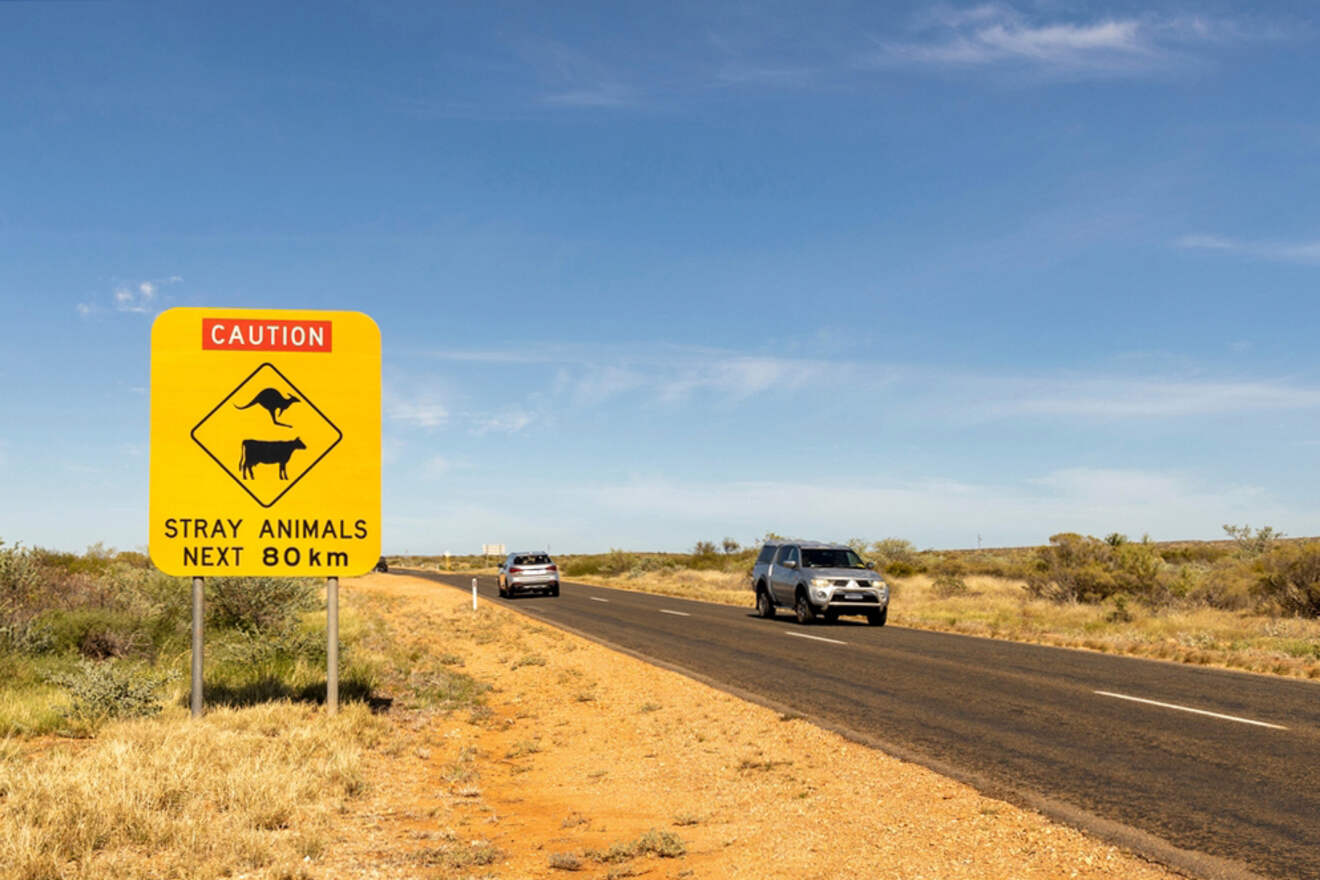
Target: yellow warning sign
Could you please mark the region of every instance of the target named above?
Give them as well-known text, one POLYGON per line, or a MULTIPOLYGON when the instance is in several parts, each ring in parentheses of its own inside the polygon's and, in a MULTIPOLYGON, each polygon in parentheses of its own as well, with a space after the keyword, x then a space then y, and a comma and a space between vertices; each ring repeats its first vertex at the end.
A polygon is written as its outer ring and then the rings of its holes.
POLYGON ((346 312, 255 311, 184 308, 166 311, 157 319, 152 332, 151 415, 150 553, 158 568, 175 575, 290 575, 349 576, 372 570, 380 553, 380 337, 375 323, 365 314, 346 312))

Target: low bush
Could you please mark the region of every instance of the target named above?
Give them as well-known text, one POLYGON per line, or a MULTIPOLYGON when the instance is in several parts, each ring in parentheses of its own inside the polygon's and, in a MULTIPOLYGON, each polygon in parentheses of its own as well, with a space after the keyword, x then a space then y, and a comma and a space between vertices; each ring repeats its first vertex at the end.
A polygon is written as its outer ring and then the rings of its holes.
POLYGON ((940 598, 949 598, 965 595, 969 592, 969 588, 964 577, 967 571, 967 565, 955 557, 943 557, 931 569, 933 575, 932 588, 936 596, 940 598))
POLYGON ((149 656, 154 653, 152 636, 147 621, 133 613, 103 608, 81 608, 70 610, 55 610, 42 615, 34 622, 34 630, 40 633, 42 649, 57 653, 77 653, 84 657, 97 660, 132 656, 149 656))
POLYGON ((1275 547, 1261 562, 1261 574, 1254 591, 1266 608, 1282 614, 1309 617, 1320 617, 1320 540, 1302 544, 1288 544, 1275 547))
POLYGON ((70 719, 80 723, 95 725, 110 719, 148 717, 159 714, 164 705, 157 692, 175 676, 170 674, 154 672, 140 665, 114 661, 96 661, 83 659, 74 672, 53 675, 51 681, 67 690, 71 701, 67 714, 70 719))
POLYGON ((927 569, 912 542, 899 538, 891 537, 876 542, 861 556, 870 556, 870 560, 879 570, 896 577, 904 577, 923 572, 927 569))
POLYGON ((219 577, 206 580, 206 616, 208 626, 263 632, 285 629, 293 624, 299 614, 316 607, 318 587, 312 579, 275 577, 219 577))
POLYGON ((1152 604, 1163 604, 1191 588, 1187 579, 1181 578, 1164 561, 1151 541, 1104 540, 1072 533, 1061 533, 1051 536, 1049 546, 1038 549, 1034 571, 1026 578, 1026 589, 1032 596, 1064 602, 1103 602, 1120 593, 1135 597, 1152 604))
POLYGON ((20 546, 6 547, 0 540, 0 649, 21 650, 28 648, 32 632, 32 623, 39 610, 38 596, 41 585, 40 569, 34 552, 20 546))

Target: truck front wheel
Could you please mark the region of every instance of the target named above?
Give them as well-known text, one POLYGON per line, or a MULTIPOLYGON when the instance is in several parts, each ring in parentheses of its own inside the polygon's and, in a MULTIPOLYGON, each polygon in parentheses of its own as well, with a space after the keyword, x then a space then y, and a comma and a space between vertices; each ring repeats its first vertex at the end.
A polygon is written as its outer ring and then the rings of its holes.
POLYGON ((807 597, 805 590, 800 589, 797 594, 797 597, 794 609, 796 618, 798 623, 805 625, 813 623, 816 618, 816 611, 807 597))

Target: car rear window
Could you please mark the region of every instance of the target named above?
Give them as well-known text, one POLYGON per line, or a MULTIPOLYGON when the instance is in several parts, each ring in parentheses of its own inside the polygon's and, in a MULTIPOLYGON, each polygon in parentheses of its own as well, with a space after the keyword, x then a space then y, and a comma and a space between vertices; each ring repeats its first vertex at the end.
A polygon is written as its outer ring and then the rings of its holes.
POLYGON ((550 558, 545 554, 535 554, 531 555, 516 556, 514 560, 514 565, 547 565, 551 563, 550 558))

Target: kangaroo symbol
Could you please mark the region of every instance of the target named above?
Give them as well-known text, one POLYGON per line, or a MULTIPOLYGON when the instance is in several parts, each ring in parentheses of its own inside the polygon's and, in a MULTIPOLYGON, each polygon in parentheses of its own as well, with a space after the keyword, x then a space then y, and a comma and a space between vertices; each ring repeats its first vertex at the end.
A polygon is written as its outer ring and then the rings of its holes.
POLYGON ((291 395, 286 398, 275 388, 267 387, 260 391, 248 404, 240 406, 236 405, 236 409, 246 409, 254 405, 260 405, 269 412, 273 423, 278 426, 287 427, 293 427, 277 420, 289 406, 300 401, 297 397, 291 395))

